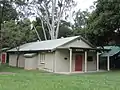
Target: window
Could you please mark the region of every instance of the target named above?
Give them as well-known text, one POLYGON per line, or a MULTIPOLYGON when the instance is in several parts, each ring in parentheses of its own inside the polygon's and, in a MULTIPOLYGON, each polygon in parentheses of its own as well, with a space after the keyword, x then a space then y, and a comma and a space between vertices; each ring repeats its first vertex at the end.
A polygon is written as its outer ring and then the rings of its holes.
POLYGON ((93 61, 93 56, 88 56, 87 61, 93 61))
POLYGON ((40 53, 40 63, 42 64, 43 63, 44 65, 45 59, 45 53, 40 53))

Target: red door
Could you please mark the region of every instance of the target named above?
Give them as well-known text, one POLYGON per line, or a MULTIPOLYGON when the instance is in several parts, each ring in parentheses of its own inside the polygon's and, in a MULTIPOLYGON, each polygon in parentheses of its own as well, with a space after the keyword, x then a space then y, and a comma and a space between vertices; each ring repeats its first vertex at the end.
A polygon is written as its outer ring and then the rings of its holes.
POLYGON ((6 59, 6 54, 2 54, 2 63, 5 63, 6 59))
POLYGON ((82 56, 81 55, 77 55, 75 61, 75 71, 82 71, 82 56))

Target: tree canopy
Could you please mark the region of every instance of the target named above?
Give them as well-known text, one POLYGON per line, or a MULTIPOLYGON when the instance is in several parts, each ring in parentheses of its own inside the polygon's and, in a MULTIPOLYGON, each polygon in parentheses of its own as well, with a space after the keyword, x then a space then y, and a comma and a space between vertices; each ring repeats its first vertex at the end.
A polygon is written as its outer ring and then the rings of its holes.
POLYGON ((30 27, 31 23, 28 19, 25 20, 21 21, 17 21, 17 22, 13 20, 5 22, 6 23, 2 24, 2 28, 4 32, 3 33, 3 38, 2 36, 3 40, 2 39, 3 43, 3 47, 10 47, 8 48, 16 47, 22 44, 33 41, 37 40, 36 36, 37 37, 36 35, 35 37, 35 33, 32 29, 31 31, 31 25, 30 27))
POLYGON ((13 6, 12 1, 8 0, 0 0, 0 20, 3 20, 0 22, 6 21, 13 20, 17 19, 17 15, 18 15, 16 10, 13 6))
POLYGON ((99 45, 105 45, 109 44, 109 43, 114 41, 115 43, 112 44, 118 44, 120 43, 119 39, 120 35, 120 10, 119 12, 120 8, 120 1, 118 0, 97 0, 96 4, 95 2, 96 8, 92 13, 88 19, 88 25, 87 29, 89 36, 97 37, 96 38, 96 44, 99 45))
POLYGON ((50 39, 57 39, 58 37, 60 23, 64 14, 65 17, 69 15, 65 12, 72 10, 70 9, 76 5, 76 4, 74 0, 34 0, 30 1, 32 0, 27 0, 26 4, 27 4, 26 6, 28 7, 27 10, 34 13, 35 16, 39 17, 39 18, 41 21, 42 28, 45 39, 47 40, 47 37, 45 36, 49 35, 50 39), (48 33, 45 32, 45 27, 47 27, 48 31, 48 33))

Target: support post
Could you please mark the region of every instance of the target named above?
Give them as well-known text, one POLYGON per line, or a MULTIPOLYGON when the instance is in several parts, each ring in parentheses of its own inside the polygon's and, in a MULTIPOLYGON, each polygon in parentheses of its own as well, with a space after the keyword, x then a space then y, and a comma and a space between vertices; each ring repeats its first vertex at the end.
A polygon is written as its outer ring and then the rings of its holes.
POLYGON ((97 52, 97 71, 99 71, 99 52, 97 52))
POLYGON ((68 49, 70 50, 70 68, 69 66, 70 70, 70 74, 72 71, 72 49, 68 49))
POLYGON ((107 70, 110 71, 110 56, 107 56, 107 70))
POLYGON ((87 72, 87 51, 85 51, 85 72, 87 72))

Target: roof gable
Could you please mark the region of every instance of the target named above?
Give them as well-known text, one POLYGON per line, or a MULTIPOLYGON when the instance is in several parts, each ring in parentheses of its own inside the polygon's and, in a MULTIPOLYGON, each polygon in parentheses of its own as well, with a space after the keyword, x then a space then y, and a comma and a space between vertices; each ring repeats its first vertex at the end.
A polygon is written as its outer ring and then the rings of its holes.
POLYGON ((68 48, 72 47, 81 48, 93 48, 93 46, 91 46, 91 45, 87 43, 83 40, 80 38, 81 39, 77 38, 76 40, 73 40, 57 48, 68 48))

